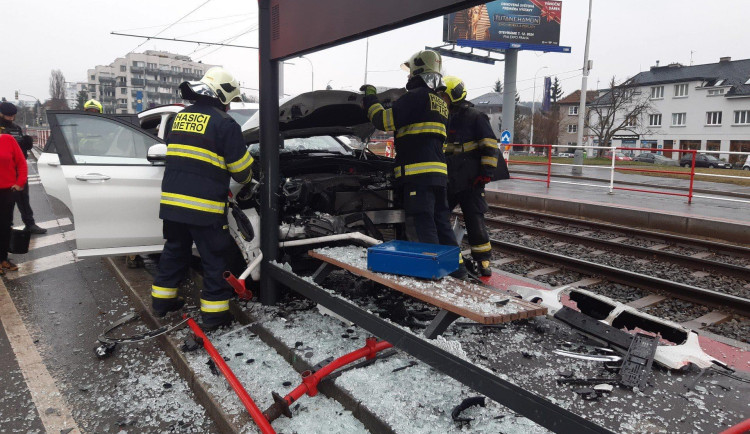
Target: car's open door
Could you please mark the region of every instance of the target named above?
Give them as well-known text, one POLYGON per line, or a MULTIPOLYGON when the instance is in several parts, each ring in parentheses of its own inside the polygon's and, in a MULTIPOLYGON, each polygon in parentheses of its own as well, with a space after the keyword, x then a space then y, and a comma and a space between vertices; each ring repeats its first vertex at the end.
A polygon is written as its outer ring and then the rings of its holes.
POLYGON ((112 116, 75 111, 48 111, 52 138, 59 161, 60 172, 57 176, 66 183, 70 202, 69 206, 73 214, 79 256, 116 255, 154 252, 163 249, 162 223, 158 216, 161 185, 164 169, 164 165, 154 165, 146 159, 147 149, 161 140, 145 132, 127 119, 122 119, 112 116))

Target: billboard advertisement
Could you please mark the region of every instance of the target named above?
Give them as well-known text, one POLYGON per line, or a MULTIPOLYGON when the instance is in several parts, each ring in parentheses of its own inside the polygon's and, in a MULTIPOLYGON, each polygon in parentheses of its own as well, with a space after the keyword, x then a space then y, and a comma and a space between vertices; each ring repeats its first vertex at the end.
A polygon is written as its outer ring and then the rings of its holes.
POLYGON ((447 42, 455 42, 459 40, 466 40, 545 45, 559 45, 561 19, 562 1, 556 0, 497 0, 444 16, 443 40, 447 42))

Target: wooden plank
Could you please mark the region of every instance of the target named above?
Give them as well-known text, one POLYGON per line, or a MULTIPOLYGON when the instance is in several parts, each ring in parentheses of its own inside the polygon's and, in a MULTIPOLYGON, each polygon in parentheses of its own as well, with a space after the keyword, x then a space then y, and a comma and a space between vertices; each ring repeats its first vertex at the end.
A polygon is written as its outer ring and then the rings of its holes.
POLYGON ((731 318, 731 315, 721 312, 717 311, 713 311, 700 317, 681 324, 683 326, 690 329, 700 329, 707 326, 711 325, 718 324, 725 322, 731 318))
POLYGON ((392 276, 401 280, 410 280, 419 285, 411 286, 406 286, 387 277, 343 262, 310 250, 310 256, 341 268, 360 276, 364 277, 415 298, 483 324, 498 324, 521 318, 522 311, 526 318, 529 312, 536 312, 540 309, 538 305, 529 305, 526 301, 511 298, 506 306, 496 306, 499 311, 507 311, 495 313, 480 311, 478 304, 474 310, 468 305, 461 306, 456 304, 456 300, 450 298, 464 297, 468 302, 489 303, 490 298, 505 295, 500 291, 494 291, 490 289, 448 277, 443 279, 459 290, 459 294, 449 294, 445 289, 434 286, 430 288, 423 288, 428 281, 402 276, 392 276), (514 311, 508 312, 509 308, 514 311))
POLYGON ((660 295, 655 294, 651 294, 646 296, 632 301, 626 304, 627 306, 632 307, 636 309, 640 309, 657 304, 661 302, 667 298, 660 295))

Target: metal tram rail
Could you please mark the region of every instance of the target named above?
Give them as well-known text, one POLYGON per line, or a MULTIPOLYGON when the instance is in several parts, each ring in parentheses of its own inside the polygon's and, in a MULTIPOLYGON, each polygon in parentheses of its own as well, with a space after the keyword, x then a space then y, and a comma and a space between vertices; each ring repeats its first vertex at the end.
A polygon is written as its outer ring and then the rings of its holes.
POLYGON ((750 247, 745 246, 689 237, 661 232, 635 228, 627 226, 563 216, 547 214, 542 212, 500 206, 490 204, 490 211, 518 216, 519 215, 555 221, 573 225, 580 225, 600 230, 615 232, 661 242, 665 241, 671 242, 680 247, 693 247, 705 249, 714 252, 742 258, 750 258, 750 247))
POLYGON ((654 292, 665 292, 674 297, 695 303, 727 311, 732 311, 750 318, 750 299, 710 290, 651 276, 643 275, 636 272, 621 269, 555 253, 547 252, 521 245, 491 238, 492 245, 506 252, 514 252, 539 262, 559 265, 569 270, 575 271, 583 274, 603 276, 610 281, 654 292))
POLYGON ((725 275, 747 280, 750 276, 750 269, 744 266, 717 261, 646 247, 626 244, 611 240, 605 240, 582 234, 573 234, 552 229, 516 222, 512 222, 487 216, 486 220, 489 226, 496 228, 500 227, 516 229, 528 233, 542 235, 563 241, 585 245, 591 247, 607 249, 614 252, 646 258, 655 258, 690 268, 706 271, 713 271, 725 275))

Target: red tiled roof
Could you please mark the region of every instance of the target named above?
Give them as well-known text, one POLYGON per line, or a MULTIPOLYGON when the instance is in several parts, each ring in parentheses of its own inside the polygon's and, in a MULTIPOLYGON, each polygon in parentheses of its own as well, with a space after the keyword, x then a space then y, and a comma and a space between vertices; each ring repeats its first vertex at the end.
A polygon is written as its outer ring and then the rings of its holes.
MULTIPOLYGON (((557 104, 575 104, 580 103, 580 90, 577 90, 562 99, 557 102, 557 104)), ((592 91, 587 91, 587 102, 591 102, 595 100, 598 95, 598 91, 594 90, 592 91)))

